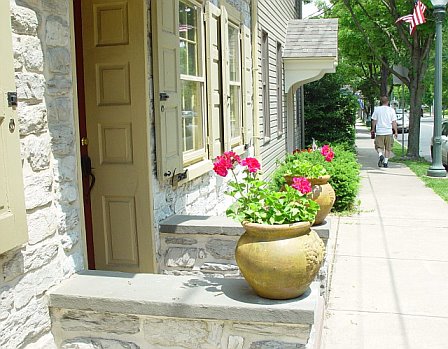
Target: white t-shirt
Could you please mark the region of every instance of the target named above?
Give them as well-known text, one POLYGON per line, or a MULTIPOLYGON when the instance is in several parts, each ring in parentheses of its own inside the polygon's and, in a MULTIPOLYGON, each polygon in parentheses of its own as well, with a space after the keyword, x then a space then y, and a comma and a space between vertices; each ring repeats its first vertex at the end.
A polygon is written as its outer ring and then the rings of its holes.
POLYGON ((394 109, 388 106, 379 106, 375 108, 371 118, 372 120, 376 120, 377 122, 375 131, 377 135, 390 135, 393 133, 392 128, 392 122, 397 120, 396 114, 394 109))

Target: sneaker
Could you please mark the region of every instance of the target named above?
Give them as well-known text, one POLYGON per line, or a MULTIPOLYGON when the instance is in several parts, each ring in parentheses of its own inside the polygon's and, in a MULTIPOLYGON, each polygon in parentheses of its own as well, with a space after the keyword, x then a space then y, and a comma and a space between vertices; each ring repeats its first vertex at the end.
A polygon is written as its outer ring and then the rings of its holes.
POLYGON ((388 168, 388 163, 383 163, 383 167, 385 168, 388 168))
POLYGON ((384 160, 384 156, 382 154, 379 158, 378 163, 378 167, 382 167, 383 165, 384 160))

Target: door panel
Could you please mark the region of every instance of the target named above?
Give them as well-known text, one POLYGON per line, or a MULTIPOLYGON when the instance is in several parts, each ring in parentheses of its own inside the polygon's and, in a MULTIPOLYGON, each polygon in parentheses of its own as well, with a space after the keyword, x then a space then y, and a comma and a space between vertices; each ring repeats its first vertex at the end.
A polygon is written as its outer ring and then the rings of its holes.
POLYGON ((154 270, 154 258, 152 238, 151 205, 149 186, 149 171, 147 114, 146 59, 146 37, 145 6, 143 0, 116 1, 110 0, 82 0, 82 11, 84 75, 87 135, 89 139, 88 152, 92 160, 93 171, 96 181, 90 195, 91 200, 95 257, 96 269, 115 270, 130 272, 150 272, 154 270))

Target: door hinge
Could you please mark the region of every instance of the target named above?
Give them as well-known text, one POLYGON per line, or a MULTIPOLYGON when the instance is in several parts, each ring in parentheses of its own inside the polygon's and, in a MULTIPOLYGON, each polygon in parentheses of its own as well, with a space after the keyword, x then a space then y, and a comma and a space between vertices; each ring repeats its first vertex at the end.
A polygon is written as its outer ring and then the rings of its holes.
POLYGON ((8 107, 16 107, 17 105, 17 92, 7 92, 7 97, 8 107))

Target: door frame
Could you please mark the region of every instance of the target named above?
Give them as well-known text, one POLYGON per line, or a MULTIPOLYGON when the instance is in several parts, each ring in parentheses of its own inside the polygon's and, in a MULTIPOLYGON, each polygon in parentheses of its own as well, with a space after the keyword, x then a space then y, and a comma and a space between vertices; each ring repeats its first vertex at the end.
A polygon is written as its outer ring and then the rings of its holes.
MULTIPOLYGON (((72 0, 73 12, 73 19, 74 39, 73 39, 75 63, 74 76, 74 81, 76 81, 76 90, 77 94, 73 102, 77 108, 78 116, 78 134, 79 153, 80 159, 84 156, 88 156, 88 152, 87 145, 80 141, 85 137, 87 137, 86 116, 85 100, 84 81, 83 46, 81 8, 81 0, 72 0)), ((87 194, 89 186, 89 178, 84 177, 81 171, 81 189, 83 206, 85 237, 87 257, 87 264, 89 270, 95 270, 94 246, 93 241, 93 231, 90 196, 87 194)), ((79 164, 81 168, 81 160, 79 164)))
MULTIPOLYGON (((71 13, 71 17, 73 21, 72 30, 73 37, 72 42, 72 49, 74 53, 72 61, 73 65, 73 82, 74 80, 73 100, 75 123, 78 127, 75 133, 77 137, 78 168, 80 195, 82 199, 80 203, 80 207, 83 211, 83 219, 81 221, 82 228, 85 232, 85 248, 87 260, 87 266, 90 271, 96 269, 95 265, 94 238, 90 195, 88 194, 90 183, 90 178, 82 175, 81 166, 81 156, 88 156, 88 143, 83 142, 82 139, 87 137, 86 109, 85 102, 84 75, 83 42, 82 27, 81 0, 70 0, 71 13)), ((152 176, 153 170, 153 165, 151 159, 151 149, 150 145, 151 139, 150 130, 148 127, 148 159, 147 159, 150 212, 150 221, 154 222, 153 180, 152 176)), ((149 233, 152 246, 152 272, 157 272, 156 254, 155 247, 155 235, 151 224, 149 233)), ((145 87, 147 96, 145 112, 145 119, 149 121, 149 110, 150 104, 149 97, 149 80, 146 79, 145 87)), ((148 15, 147 4, 145 0, 136 0, 142 1, 145 9, 145 18, 142 30, 148 33, 148 15)), ((143 69, 146 77, 148 70, 148 45, 146 40, 144 47, 145 61, 143 69)))

